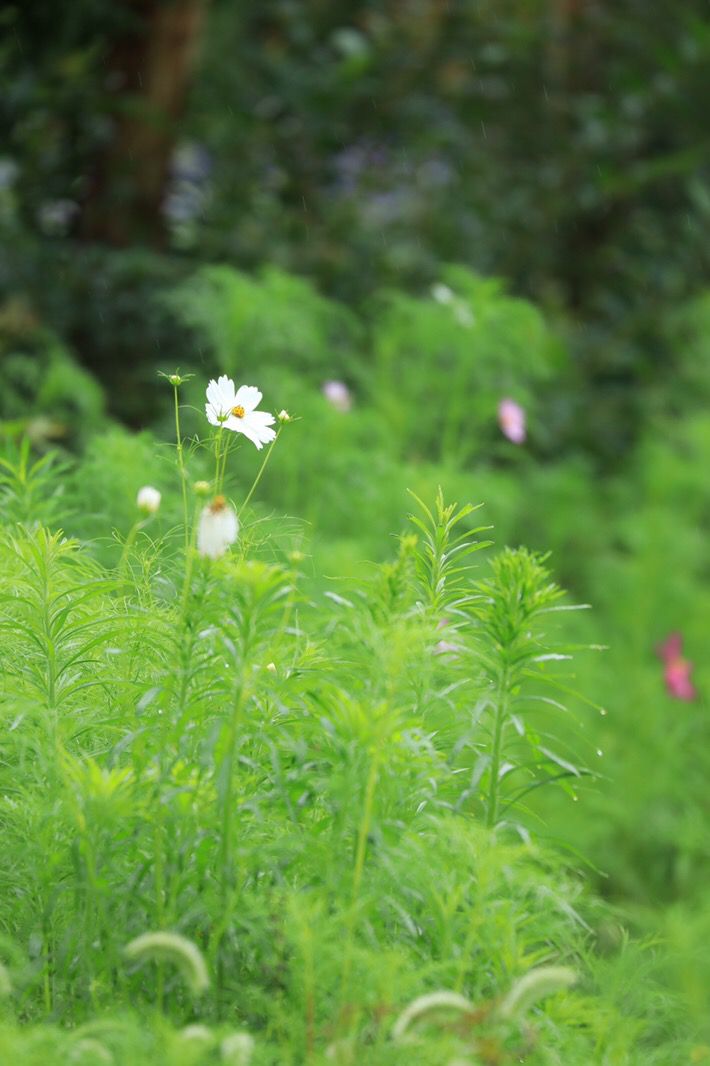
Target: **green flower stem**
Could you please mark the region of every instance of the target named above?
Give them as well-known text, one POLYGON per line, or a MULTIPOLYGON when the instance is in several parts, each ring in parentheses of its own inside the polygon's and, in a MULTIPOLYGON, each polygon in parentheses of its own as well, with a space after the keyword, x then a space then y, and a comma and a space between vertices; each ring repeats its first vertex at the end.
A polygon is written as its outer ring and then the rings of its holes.
POLYGON ((220 1005, 223 997, 225 976, 223 962, 219 954, 220 944, 229 924, 234 902, 236 881, 232 858, 232 838, 235 801, 233 787, 234 770, 239 732, 244 702, 244 691, 243 684, 240 680, 235 692, 228 724, 228 732, 226 752, 220 766, 219 776, 222 781, 221 820, 221 835, 219 851, 219 869, 221 896, 220 920, 213 931, 211 942, 211 955, 217 962, 216 970, 217 982, 217 1001, 220 1005))
POLYGON ((181 600, 181 617, 184 625, 187 617, 188 603, 194 565, 197 533, 200 506, 198 503, 193 516, 192 528, 186 551, 186 561, 181 600))
POLYGON ((179 413, 179 401, 178 390, 179 386, 176 383, 173 387, 174 391, 174 399, 176 442, 179 475, 180 473, 184 526, 185 549, 186 555, 189 547, 188 499, 187 498, 187 477, 184 460, 184 456, 179 413))
POLYGON ((221 447, 223 435, 223 426, 220 425, 215 434, 214 441, 215 463, 214 489, 215 494, 219 494, 221 485, 221 447))
POLYGON ((496 701, 493 745, 491 762, 486 824, 490 829, 496 826, 498 818, 499 796, 499 779, 502 748, 502 739, 504 726, 508 715, 509 687, 507 666, 503 666, 498 685, 496 701))
POLYGON ((240 513, 244 510, 250 501, 260 481, 268 463, 272 453, 282 431, 283 425, 280 424, 275 437, 268 449, 251 487, 247 495, 240 508, 240 513))
POLYGON ((368 839, 371 829, 379 765, 380 748, 376 747, 373 753, 366 784, 362 815, 359 828, 353 876, 350 906, 347 918, 345 944, 341 977, 340 1005, 342 1018, 347 1017, 347 999, 349 995, 358 904, 364 869, 368 839))
POLYGON ((121 579, 124 577, 128 562, 129 554, 135 543, 139 531, 143 528, 146 523, 146 519, 138 519, 130 529, 125 541, 118 566, 118 574, 121 579))

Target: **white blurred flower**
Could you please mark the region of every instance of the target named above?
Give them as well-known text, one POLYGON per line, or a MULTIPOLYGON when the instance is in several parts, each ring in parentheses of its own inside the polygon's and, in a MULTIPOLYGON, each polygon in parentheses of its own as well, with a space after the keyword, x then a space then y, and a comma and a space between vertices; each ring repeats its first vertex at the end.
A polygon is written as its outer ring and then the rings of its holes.
POLYGON ((255 1047, 255 1041, 249 1033, 243 1031, 232 1033, 224 1038, 220 1046, 221 1060, 228 1066, 249 1066, 255 1047))
POLYGON ((464 300, 458 298, 450 287, 442 283, 436 283, 431 286, 430 292, 433 299, 442 305, 450 307, 457 322, 461 325, 467 328, 471 327, 474 323, 475 319, 471 310, 464 300))
POLYGON ((215 559, 225 554, 230 545, 236 541, 239 530, 239 524, 236 513, 223 496, 216 496, 212 502, 202 510, 199 521, 197 537, 197 548, 200 555, 215 559))
POLYGON ((475 319, 471 310, 464 301, 458 300, 454 306, 454 315, 458 323, 464 327, 469 328, 474 325, 475 319))
POLYGON ((161 500, 161 492, 157 489, 149 485, 145 485, 139 489, 137 494, 136 503, 139 509, 147 515, 153 514, 157 512, 160 506, 161 500))
POLYGON ((441 304, 448 305, 453 303, 455 299, 455 295, 449 286, 442 283, 436 283, 432 285, 430 290, 432 298, 437 302, 441 304))
POLYGON ((510 441, 516 444, 522 444, 526 438, 526 417, 524 409, 515 401, 509 398, 505 398, 500 401, 498 408, 498 421, 502 432, 510 441))
POLYGON ((207 401, 205 408, 207 419, 212 425, 221 426, 244 435, 259 449, 275 438, 275 432, 271 427, 275 420, 271 413, 256 410, 262 399, 262 392, 257 387, 244 385, 236 389, 234 382, 223 374, 217 381, 210 380, 206 392, 207 401))
POLYGON ((351 410, 352 404, 352 395, 346 384, 338 380, 330 380, 323 383, 322 388, 322 393, 328 402, 338 411, 345 413, 351 410))

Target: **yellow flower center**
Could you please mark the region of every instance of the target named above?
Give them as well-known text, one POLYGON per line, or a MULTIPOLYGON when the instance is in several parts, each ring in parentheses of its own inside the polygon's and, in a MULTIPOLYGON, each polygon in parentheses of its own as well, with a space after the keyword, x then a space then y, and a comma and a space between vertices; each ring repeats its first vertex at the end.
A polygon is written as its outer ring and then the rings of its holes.
POLYGON ((237 405, 232 408, 231 414, 238 418, 243 418, 245 415, 245 408, 241 405, 237 405))
POLYGON ((222 495, 217 495, 212 502, 210 509, 212 513, 218 513, 225 508, 226 504, 226 498, 222 495))

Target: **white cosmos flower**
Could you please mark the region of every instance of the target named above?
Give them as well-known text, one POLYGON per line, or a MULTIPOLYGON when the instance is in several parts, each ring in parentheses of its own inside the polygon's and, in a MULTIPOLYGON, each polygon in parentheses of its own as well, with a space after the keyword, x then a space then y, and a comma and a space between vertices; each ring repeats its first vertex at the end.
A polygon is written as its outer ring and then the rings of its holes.
POLYGON ((136 504, 139 509, 148 515, 154 514, 158 511, 161 501, 161 492, 157 489, 149 485, 145 485, 139 489, 136 500, 136 504))
POLYGON ((273 415, 267 412, 256 410, 262 399, 262 392, 257 387, 244 385, 236 389, 234 382, 227 375, 221 375, 217 381, 210 380, 206 392, 207 401, 205 408, 207 419, 212 425, 221 426, 244 435, 259 449, 275 438, 275 432, 271 427, 275 420, 273 415))
POLYGON ((202 510, 199 521, 197 536, 197 548, 200 555, 215 559, 225 554, 229 546, 236 541, 239 530, 239 524, 236 513, 223 496, 216 496, 214 500, 202 510))

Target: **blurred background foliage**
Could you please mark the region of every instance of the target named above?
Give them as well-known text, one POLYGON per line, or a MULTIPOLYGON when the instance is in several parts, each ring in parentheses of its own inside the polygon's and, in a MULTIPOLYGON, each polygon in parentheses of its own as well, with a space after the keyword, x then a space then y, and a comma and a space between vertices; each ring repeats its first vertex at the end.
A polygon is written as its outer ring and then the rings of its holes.
POLYGON ((1 105, 0 217, 6 253, 0 266, 0 294, 24 294, 46 325, 54 328, 111 387, 110 409, 139 425, 155 410, 153 364, 193 358, 191 341, 159 296, 206 260, 249 270, 269 265, 310 279, 324 295, 361 310, 385 287, 421 292, 438 279, 441 262, 464 263, 479 273, 504 277, 513 291, 548 307, 565 334, 572 360, 558 405, 565 417, 566 441, 612 464, 628 450, 645 415, 645 391, 674 379, 679 356, 664 336, 665 315, 708 280, 709 148, 706 109, 710 17, 705 0, 657 0, 651 19, 642 0, 546 0, 347 2, 268 0, 258 5, 236 5, 225 0, 77 0, 69 17, 58 20, 51 0, 3 6, 0 70, 6 88, 1 105))

